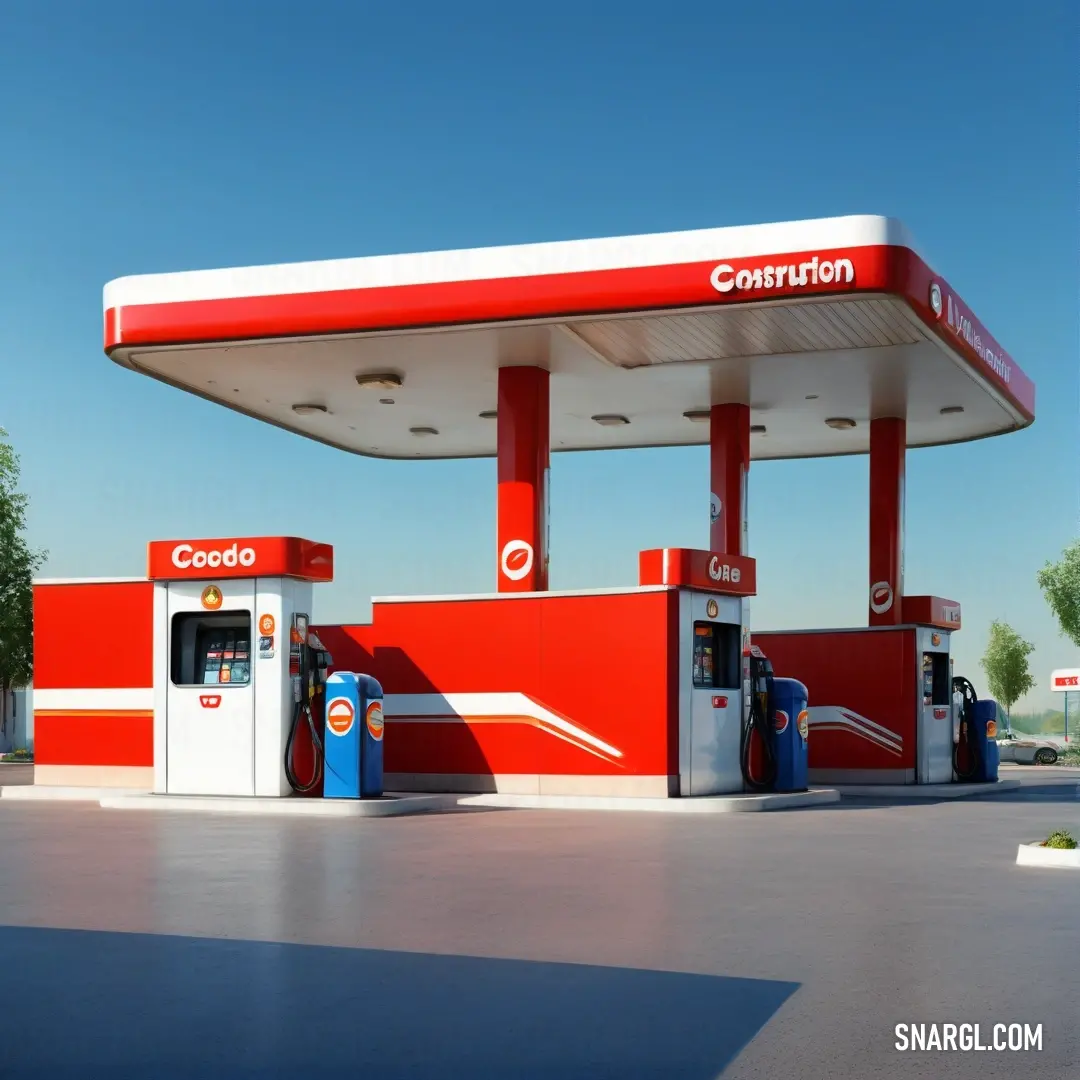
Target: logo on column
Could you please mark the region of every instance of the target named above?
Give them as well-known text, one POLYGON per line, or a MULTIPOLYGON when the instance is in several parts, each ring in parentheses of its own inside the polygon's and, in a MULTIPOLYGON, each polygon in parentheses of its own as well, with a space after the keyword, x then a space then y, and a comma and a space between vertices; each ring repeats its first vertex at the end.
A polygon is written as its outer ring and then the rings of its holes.
POLYGON ((504 545, 501 554, 500 563, 501 571, 506 578, 511 581, 520 581, 526 578, 533 568, 534 560, 534 552, 532 546, 524 540, 511 540, 504 545))
POLYGON ((716 494, 712 493, 710 497, 710 522, 715 523, 720 519, 722 511, 722 502, 716 494))
POLYGON ((894 600, 893 587, 886 581, 880 581, 870 585, 870 609, 875 614, 882 615, 891 610, 894 600))
POLYGON ((350 701, 345 698, 335 698, 328 705, 326 715, 326 727, 328 731, 337 736, 346 736, 352 728, 354 720, 354 710, 350 701))
POLYGON ((797 725, 800 736, 804 742, 808 740, 808 721, 809 717, 808 710, 801 710, 797 719, 797 725))
POLYGON ((774 728, 777 733, 782 733, 787 730, 790 721, 789 714, 783 710, 776 710, 774 717, 774 728))
POLYGON ((366 711, 366 724, 370 737, 375 741, 381 741, 384 733, 384 720, 382 702, 378 700, 370 702, 366 711))

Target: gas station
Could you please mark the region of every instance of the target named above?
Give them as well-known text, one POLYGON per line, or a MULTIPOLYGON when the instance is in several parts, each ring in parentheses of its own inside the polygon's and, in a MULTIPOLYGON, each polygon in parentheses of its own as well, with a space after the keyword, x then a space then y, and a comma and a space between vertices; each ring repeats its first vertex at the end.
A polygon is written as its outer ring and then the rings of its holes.
POLYGON ((925 785, 996 782, 995 706, 952 670, 950 636, 962 630, 961 602, 941 596, 907 596, 904 586, 905 452, 1005 434, 1034 422, 1035 387, 894 219, 862 216, 679 233, 120 278, 104 288, 105 352, 120 366, 291 432, 358 455, 395 459, 496 457, 498 492, 491 594, 375 597, 370 624, 310 626, 312 590, 333 580, 332 547, 294 537, 177 538, 149 543, 145 578, 45 580, 35 583, 35 784, 132 789, 176 796, 378 798, 385 792, 640 799, 804 792, 812 785, 925 785), (811 630, 751 627, 748 602, 757 590, 747 503, 752 460, 822 457, 868 453, 870 526, 865 626, 811 630), (638 580, 614 589, 551 591, 548 498, 552 452, 709 445, 709 476, 701 476, 702 548, 641 551, 638 580), (125 686, 89 643, 76 653, 70 629, 109 614, 131 633, 125 686), (621 666, 637 677, 633 698, 596 675, 590 643, 618 628, 621 666))

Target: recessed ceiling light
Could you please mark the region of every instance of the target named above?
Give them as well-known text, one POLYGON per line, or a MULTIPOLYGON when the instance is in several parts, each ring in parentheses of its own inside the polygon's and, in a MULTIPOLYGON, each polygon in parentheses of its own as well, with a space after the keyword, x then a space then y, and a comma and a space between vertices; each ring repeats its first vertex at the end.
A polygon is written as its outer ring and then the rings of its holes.
POLYGON ((413 427, 409 429, 411 435, 418 437, 438 436, 438 430, 432 427, 422 426, 420 427, 413 427))
POLYGON ((835 430, 849 430, 857 427, 855 419, 843 417, 832 417, 825 420, 825 424, 835 430))
POLYGON ((592 416, 592 420, 596 423, 602 426, 621 426, 628 425, 630 422, 628 418, 624 416, 615 414, 601 414, 592 416))
POLYGON ((497 410, 493 409, 483 411, 478 414, 478 418, 486 420, 492 420, 497 419, 497 410))
POLYGON ((766 434, 767 429, 765 425, 759 425, 752 425, 750 429, 751 434, 757 434, 762 435, 766 434))
POLYGON ((959 405, 953 405, 941 408, 939 411, 941 416, 962 414, 965 411, 963 406, 959 405))
POLYGON ((379 398, 379 403, 383 405, 395 405, 395 399, 391 398, 379 398))
POLYGON ((691 422, 698 423, 709 422, 711 414, 710 409, 692 409, 683 413, 683 417, 691 422))
POLYGON ((805 400, 810 401, 818 399, 819 395, 815 394, 809 394, 805 396, 805 400))
POLYGON ((305 415, 324 414, 328 413, 327 407, 321 404, 309 403, 292 404, 292 411, 299 415, 305 415))
POLYGON ((356 375, 355 380, 358 386, 365 388, 392 389, 401 388, 404 379, 398 374, 381 372, 382 373, 365 373, 356 375))

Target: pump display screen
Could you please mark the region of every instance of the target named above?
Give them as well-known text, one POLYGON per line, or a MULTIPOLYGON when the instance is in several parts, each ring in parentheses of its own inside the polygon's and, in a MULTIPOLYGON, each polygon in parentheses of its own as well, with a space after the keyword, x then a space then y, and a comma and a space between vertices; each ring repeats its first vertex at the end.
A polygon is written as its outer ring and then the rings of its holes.
POLYGON ((228 630, 200 634, 197 638, 197 660, 202 666, 201 678, 197 680, 203 684, 226 683, 247 683, 250 678, 250 647, 243 630, 228 630))
POLYGON ((699 622, 694 624, 692 662, 692 677, 694 688, 737 688, 741 682, 740 657, 741 627, 723 623, 699 622))
POLYGON ((923 652, 922 657, 922 694, 924 706, 939 706, 951 704, 951 681, 949 675, 949 658, 947 653, 923 652))
POLYGON ((187 613, 175 616, 172 625, 171 662, 173 682, 178 685, 247 685, 251 678, 251 637, 250 614, 245 612, 212 613, 187 613))

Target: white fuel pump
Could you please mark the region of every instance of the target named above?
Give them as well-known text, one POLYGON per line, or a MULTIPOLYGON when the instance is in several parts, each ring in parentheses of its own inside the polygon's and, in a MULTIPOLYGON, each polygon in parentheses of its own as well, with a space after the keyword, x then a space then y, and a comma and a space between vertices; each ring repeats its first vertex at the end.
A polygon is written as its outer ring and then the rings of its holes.
MULTIPOLYGON (((154 580, 154 785, 159 793, 200 795, 283 796, 293 791, 294 769, 286 761, 300 720, 310 725, 316 747, 321 747, 311 705, 330 659, 315 636, 308 640, 313 581, 332 577, 332 548, 293 538, 262 538, 236 541, 191 541, 150 544, 150 575, 154 580)), ((311 790, 321 778, 321 754, 316 753, 316 776, 299 784, 298 790, 311 790)))

